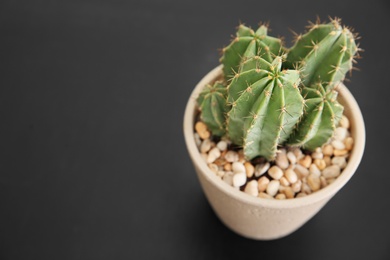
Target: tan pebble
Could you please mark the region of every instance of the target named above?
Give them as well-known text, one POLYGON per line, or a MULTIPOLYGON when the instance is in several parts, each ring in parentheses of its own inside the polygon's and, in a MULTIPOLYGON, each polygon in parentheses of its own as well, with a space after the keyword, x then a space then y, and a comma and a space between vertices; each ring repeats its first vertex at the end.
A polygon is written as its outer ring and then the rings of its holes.
POLYGON ((310 175, 311 174, 315 174, 313 175, 320 176, 321 174, 321 172, 316 165, 317 164, 311 164, 309 168, 310 175))
POLYGON ((343 156, 348 154, 348 150, 344 149, 345 150, 334 150, 334 156, 343 156))
POLYGON ((331 161, 331 157, 330 156, 326 156, 322 159, 325 161, 327 167, 328 166, 332 164, 331 161))
POLYGON ((338 177, 340 175, 341 171, 340 167, 337 165, 332 165, 330 166, 329 166, 322 171, 322 176, 327 179, 334 178, 338 177))
POLYGON ((275 198, 275 199, 282 200, 286 199, 286 195, 282 193, 280 193, 276 195, 275 198))
POLYGON ((208 154, 207 158, 207 162, 209 163, 213 163, 216 159, 220 157, 221 154, 218 148, 214 147, 216 148, 211 149, 208 154))
POLYGON ((334 131, 333 139, 334 137, 337 140, 342 141, 346 138, 348 134, 348 130, 345 128, 341 127, 337 127, 334 131))
POLYGON ((206 123, 205 125, 203 122, 199 121, 195 124, 195 129, 198 134, 199 134, 200 138, 204 140, 204 139, 208 139, 210 137, 210 133, 207 129, 206 123))
POLYGON ((210 139, 207 139, 203 140, 203 141, 200 146, 200 149, 201 153, 207 153, 211 148, 211 143, 210 139))
POLYGON ((298 198, 307 196, 307 194, 302 192, 300 193, 298 193, 296 197, 298 198))
POLYGON ((221 157, 217 158, 214 162, 216 165, 221 166, 225 165, 226 161, 222 158, 221 157))
POLYGON ((321 185, 320 176, 315 174, 309 174, 309 176, 307 178, 307 183, 312 191, 316 191, 320 189, 321 185))
POLYGON ((323 153, 319 152, 316 152, 312 153, 311 157, 314 159, 323 159, 324 156, 323 153))
POLYGON ((302 186, 301 190, 303 190, 301 191, 307 194, 311 194, 312 192, 310 187, 307 183, 303 183, 302 186))
POLYGON ((222 140, 218 142, 216 146, 217 146, 220 151, 222 152, 226 150, 228 145, 227 146, 227 142, 226 142, 222 140))
POLYGON ((323 148, 322 150, 323 154, 323 155, 328 156, 332 156, 333 154, 333 150, 334 150, 332 145, 330 144, 326 144, 323 148))
POLYGON ((245 166, 240 162, 234 162, 232 165, 232 169, 234 173, 238 173, 241 172, 246 173, 245 166))
POLYGON ((228 151, 225 155, 225 157, 224 155, 226 161, 231 163, 234 162, 238 161, 239 157, 237 152, 233 151, 228 151))
POLYGON ((213 163, 209 163, 211 164, 208 164, 208 166, 210 169, 211 170, 215 173, 219 172, 217 171, 219 170, 217 165, 213 163))
POLYGON ((220 171, 220 169, 217 173, 217 177, 218 176, 222 178, 224 176, 225 172, 224 171, 220 171))
POLYGON ((281 177, 280 180, 279 179, 281 185, 286 187, 290 185, 290 184, 286 177, 281 177))
POLYGON ((340 156, 336 156, 334 157, 333 157, 331 161, 333 165, 337 165, 342 169, 344 169, 346 166, 347 165, 346 158, 340 156))
POLYGON ((298 160, 302 159, 304 156, 304 155, 301 150, 302 149, 296 148, 295 147, 292 151, 297 159, 298 160))
POLYGON ((297 182, 298 178, 298 177, 294 170, 289 168, 285 171, 284 175, 288 181, 289 183, 293 183, 297 182))
POLYGON ((298 181, 292 184, 291 186, 292 190, 296 193, 301 191, 302 183, 301 179, 300 181, 299 179, 298 181))
POLYGON ((263 176, 260 179, 259 177, 258 184, 258 188, 260 192, 264 192, 266 189, 270 181, 267 177, 263 176))
POLYGON ((290 164, 294 164, 292 165, 296 164, 297 160, 296 156, 295 155, 292 151, 290 151, 286 154, 288 161, 289 159, 290 164))
POLYGON ((334 149, 338 150, 342 150, 345 149, 345 146, 343 142, 339 140, 333 140, 331 143, 334 148, 334 149))
POLYGON ((348 118, 344 115, 343 115, 339 122, 339 125, 344 128, 348 129, 350 127, 350 123, 348 118))
POLYGON ((253 196, 257 197, 259 192, 258 189, 258 182, 255 180, 251 180, 253 181, 248 182, 245 187, 244 192, 252 196, 253 196))
POLYGON ((308 175, 309 174, 309 170, 305 167, 300 164, 297 164, 294 169, 294 172, 299 176, 297 177, 302 178, 308 175))
POLYGON ((231 163, 225 163, 223 167, 225 171, 232 171, 232 167, 231 163))
POLYGON ((280 167, 282 169, 287 169, 288 165, 289 167, 289 162, 286 153, 287 152, 283 149, 282 149, 277 153, 275 161, 276 165, 280 167))
POLYGON ((269 195, 270 194, 268 194, 264 192, 260 192, 258 195, 259 198, 272 199, 274 199, 274 197, 269 195))
POLYGON ((320 175, 321 188, 323 188, 327 186, 327 181, 325 177, 321 176, 320 175))
POLYGON ((267 194, 272 195, 270 196, 275 196, 277 193, 279 189, 280 183, 278 180, 272 180, 268 185, 266 190, 267 194))
POLYGON ((278 180, 283 176, 283 171, 277 166, 275 165, 271 167, 268 171, 268 173, 273 179, 278 180))
POLYGON ((326 161, 325 163, 324 159, 315 159, 314 162, 316 166, 317 166, 319 170, 321 170, 325 169, 326 165, 326 161))
POLYGON ((328 185, 332 183, 337 179, 335 178, 329 178, 331 179, 327 179, 327 181, 328 185))
POLYGON ((297 162, 304 167, 307 168, 309 168, 310 164, 311 166, 312 160, 311 156, 307 155, 302 159, 298 161, 300 162, 297 162))
POLYGON ((286 187, 283 192, 284 192, 284 193, 288 199, 294 198, 295 194, 291 187, 286 187))
POLYGON ((244 165, 246 172, 248 178, 251 178, 253 176, 255 168, 254 167, 250 162, 245 162, 244 165))
POLYGON ((265 162, 267 163, 261 164, 256 165, 254 174, 257 178, 258 177, 262 175, 267 172, 270 167, 270 163, 269 162, 265 162))
POLYGON ((354 140, 352 137, 347 137, 344 141, 345 147, 347 150, 351 150, 353 148, 354 140))

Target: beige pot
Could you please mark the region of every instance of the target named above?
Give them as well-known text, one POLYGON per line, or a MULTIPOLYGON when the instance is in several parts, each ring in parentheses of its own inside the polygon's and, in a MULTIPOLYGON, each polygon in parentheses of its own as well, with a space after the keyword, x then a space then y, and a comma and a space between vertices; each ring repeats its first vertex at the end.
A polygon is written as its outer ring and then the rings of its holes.
POLYGON ((207 74, 197 85, 192 93, 187 105, 184 118, 184 133, 186 145, 198 176, 199 180, 209 202, 217 215, 225 225, 235 232, 247 238, 263 240, 267 240, 280 238, 289 234, 296 230, 310 219, 345 185, 355 172, 361 160, 363 154, 365 143, 365 129, 362 115, 357 103, 351 94, 345 86, 341 85, 339 89, 339 102, 345 106, 345 114, 349 117, 351 125, 351 133, 354 138, 355 143, 347 166, 339 177, 330 185, 308 196, 289 200, 272 200, 253 197, 238 190, 230 186, 217 177, 208 167, 202 158, 198 150, 194 140, 194 123, 196 111, 196 98, 206 84, 212 82, 216 79, 221 76, 221 65, 207 74))

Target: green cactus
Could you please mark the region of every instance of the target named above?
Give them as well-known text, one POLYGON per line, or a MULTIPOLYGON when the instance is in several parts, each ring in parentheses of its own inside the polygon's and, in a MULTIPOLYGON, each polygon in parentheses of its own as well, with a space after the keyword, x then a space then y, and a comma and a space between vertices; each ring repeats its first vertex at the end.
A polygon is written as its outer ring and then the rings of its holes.
POLYGON ((267 30, 268 30, 266 25, 262 25, 258 28, 256 32, 250 28, 245 26, 241 24, 238 28, 235 39, 230 43, 230 45, 223 49, 223 55, 220 60, 223 65, 223 71, 226 79, 232 78, 239 68, 242 58, 249 58, 255 56, 260 56, 268 62, 272 62, 276 56, 280 54, 282 46, 282 42, 281 39, 272 37, 267 35, 267 30))
POLYGON ((244 61, 239 72, 233 78, 228 88, 228 102, 232 105, 232 109, 229 111, 227 121, 227 133, 232 142, 238 145, 242 145, 244 150, 244 155, 248 160, 260 155, 270 160, 274 160, 276 153, 277 145, 283 143, 288 138, 303 112, 303 99, 298 89, 299 81, 299 72, 295 70, 285 70, 281 71, 282 61, 282 57, 276 57, 271 64, 257 55, 244 61))
POLYGON ((346 73, 353 68, 353 62, 358 49, 355 42, 355 37, 348 28, 341 25, 339 19, 335 19, 327 24, 320 24, 319 22, 311 25, 311 29, 305 34, 297 36, 297 40, 294 46, 288 51, 285 66, 288 68, 292 68, 297 65, 303 70, 303 75, 302 82, 304 86, 311 86, 320 81, 327 84, 327 90, 331 90, 337 83, 345 78, 346 73))
POLYGON ((203 91, 198 95, 197 102, 202 112, 200 116, 202 121, 206 124, 208 128, 214 135, 219 136, 223 136, 226 131, 226 121, 225 116, 229 109, 229 107, 226 102, 227 95, 227 91, 225 87, 222 82, 217 81, 212 85, 207 85, 203 91))
POLYGON ((327 87, 325 87, 320 83, 318 83, 310 88, 303 88, 302 93, 305 98, 305 112, 293 133, 286 144, 293 146, 299 146, 309 150, 313 150, 318 147, 320 147, 330 139, 333 134, 335 128, 343 113, 343 106, 337 102, 337 92, 334 90, 326 91, 327 87))

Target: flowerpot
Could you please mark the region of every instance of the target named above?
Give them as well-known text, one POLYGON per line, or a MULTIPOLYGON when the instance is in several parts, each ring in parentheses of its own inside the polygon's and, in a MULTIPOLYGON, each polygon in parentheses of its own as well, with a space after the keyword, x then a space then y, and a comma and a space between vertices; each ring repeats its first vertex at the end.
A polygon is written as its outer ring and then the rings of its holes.
POLYGON ((197 85, 193 91, 187 104, 184 119, 184 135, 187 148, 197 174, 199 180, 206 197, 216 214, 225 225, 235 232, 247 238, 262 240, 269 240, 283 237, 295 231, 310 219, 345 185, 355 172, 361 160, 363 154, 365 143, 365 130, 363 118, 360 110, 356 101, 352 95, 344 85, 340 84, 338 101, 345 107, 344 112, 350 121, 351 129, 351 133, 355 142, 346 167, 334 182, 320 190, 304 197, 283 200, 265 199, 251 196, 227 184, 217 177, 209 168, 201 156, 194 139, 194 122, 197 111, 196 104, 196 99, 206 84, 214 81, 222 75, 221 66, 214 69, 205 76, 197 85))

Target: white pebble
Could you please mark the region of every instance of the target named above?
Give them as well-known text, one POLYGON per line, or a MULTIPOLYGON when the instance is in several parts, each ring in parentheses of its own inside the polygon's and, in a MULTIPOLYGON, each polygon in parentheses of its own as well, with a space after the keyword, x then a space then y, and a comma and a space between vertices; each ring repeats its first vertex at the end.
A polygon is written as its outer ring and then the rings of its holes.
POLYGON ((300 181, 299 179, 298 181, 292 184, 291 186, 292 190, 296 193, 301 191, 302 183, 301 179, 300 181))
POLYGON ((334 132, 334 136, 333 137, 337 140, 342 141, 346 138, 348 134, 348 130, 346 128, 342 127, 337 127, 334 132))
POLYGON ((323 155, 324 156, 322 152, 313 152, 312 154, 312 158, 315 159, 323 159, 323 155))
POLYGON ((283 177, 283 173, 282 168, 281 170, 278 166, 274 165, 276 166, 272 166, 268 171, 268 173, 273 179, 278 180, 282 177, 283 177))
POLYGON ((308 175, 309 174, 309 170, 305 167, 299 164, 297 164, 294 169, 295 173, 297 173, 300 178, 302 178, 308 175))
POLYGON ((297 160, 297 159, 294 153, 290 151, 286 154, 286 155, 291 165, 292 163, 293 165, 296 164, 297 160))
POLYGON ((312 192, 309 185, 307 183, 303 183, 302 186, 301 190, 303 190, 301 191, 307 194, 311 194, 312 192))
POLYGON ((217 165, 212 163, 211 163, 208 165, 211 170, 215 173, 219 172, 217 171, 219 170, 217 165))
POLYGON ((275 161, 276 165, 280 167, 282 169, 287 169, 288 165, 289 167, 288 157, 287 159, 286 151, 283 149, 282 149, 277 153, 275 161))
POLYGON ((244 192, 248 193, 250 195, 257 197, 259 192, 258 189, 258 182, 255 180, 251 180, 253 181, 248 182, 244 190, 244 192))
POLYGON ((345 148, 345 147, 344 143, 339 140, 333 140, 331 143, 334 148, 338 150, 344 150, 345 148))
POLYGON ((331 161, 333 165, 337 165, 338 166, 342 169, 344 169, 345 168, 347 164, 346 159, 345 157, 338 156, 334 156, 336 157, 333 157, 331 161))
POLYGON ((311 164, 309 168, 310 175, 311 174, 315 174, 313 175, 320 176, 321 174, 321 172, 316 165, 317 164, 311 164))
POLYGON ((322 172, 322 176, 326 178, 326 179, 335 178, 339 176, 341 171, 340 167, 337 165, 333 165, 326 167, 322 172))
POLYGON ((297 160, 299 160, 303 158, 304 156, 304 155, 301 150, 302 149, 296 148, 295 147, 292 151, 296 157, 297 160))
POLYGON ((238 161, 239 159, 238 153, 234 151, 228 151, 225 155, 225 159, 226 161, 231 163, 234 162, 238 161))
POLYGON ((290 168, 286 170, 284 174, 287 180, 291 183, 293 183, 297 182, 298 178, 298 177, 294 170, 290 168))
POLYGON ((247 177, 246 176, 245 172, 238 172, 240 173, 236 173, 233 175, 232 182, 234 187, 239 187, 245 184, 246 182, 247 177))
POLYGON ((239 162, 234 162, 232 165, 232 169, 234 173, 239 173, 241 172, 246 173, 246 170, 244 164, 243 164, 239 162))
POLYGON ((265 162, 267 163, 261 164, 256 165, 254 175, 256 176, 254 177, 259 177, 265 173, 267 172, 270 167, 270 163, 269 162, 265 162))
POLYGON ((224 151, 226 150, 228 145, 227 142, 226 142, 222 140, 217 143, 217 147, 220 151, 224 151))
POLYGON ((274 196, 278 193, 280 184, 278 180, 272 180, 268 185, 266 190, 267 194, 271 195, 269 196, 274 196))
POLYGON ((217 176, 222 178, 225 174, 225 172, 220 170, 217 171, 217 176))
POLYGON ((227 173, 226 171, 222 178, 228 185, 233 186, 233 172, 229 171, 227 173))
POLYGON ((207 163, 213 163, 216 159, 220 157, 221 153, 217 147, 215 147, 209 151, 207 158, 207 163))
POLYGON ((207 153, 211 148, 211 143, 210 139, 206 139, 201 143, 200 148, 201 153, 207 153))

